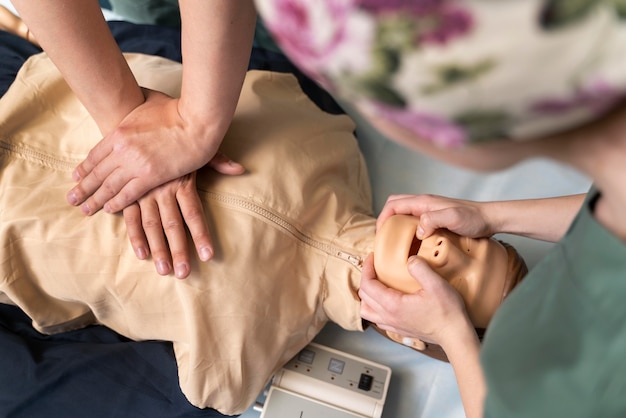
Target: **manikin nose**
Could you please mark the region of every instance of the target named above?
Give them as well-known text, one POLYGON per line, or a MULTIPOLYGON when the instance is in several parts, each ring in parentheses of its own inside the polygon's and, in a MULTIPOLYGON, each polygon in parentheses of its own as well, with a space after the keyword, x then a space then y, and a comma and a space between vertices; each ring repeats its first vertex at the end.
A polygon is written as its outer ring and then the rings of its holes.
POLYGON ((433 236, 428 239, 423 241, 420 247, 418 254, 430 262, 431 264, 436 266, 444 264, 448 259, 453 247, 449 239, 441 236, 433 236))

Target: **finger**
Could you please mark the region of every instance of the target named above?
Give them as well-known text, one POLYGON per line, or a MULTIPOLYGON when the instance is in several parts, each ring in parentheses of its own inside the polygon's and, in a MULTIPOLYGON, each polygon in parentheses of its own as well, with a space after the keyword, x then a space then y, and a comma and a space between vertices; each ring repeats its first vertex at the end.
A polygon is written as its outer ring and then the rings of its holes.
POLYGON ((387 309, 387 303, 379 303, 379 300, 393 301, 391 306, 396 307, 398 303, 400 295, 395 290, 384 287, 380 288, 381 292, 376 294, 376 298, 371 296, 363 290, 359 290, 359 296, 361 299, 360 312, 360 316, 364 319, 387 329, 392 329, 387 327, 393 327, 392 322, 397 316, 395 311, 387 309))
POLYGON ((169 249, 166 242, 158 206, 157 202, 152 199, 143 199, 140 203, 141 211, 142 227, 148 241, 149 246, 157 272, 161 275, 168 275, 172 270, 169 249))
POLYGON ((389 198, 382 209, 377 219, 376 227, 379 229, 387 218, 394 215, 401 214, 415 216, 419 217, 425 212, 431 209, 427 196, 423 195, 418 196, 412 195, 394 195, 389 198))
POLYGON ((186 278, 190 273, 190 261, 187 237, 185 226, 178 204, 174 196, 168 194, 163 196, 159 203, 159 209, 161 217, 162 226, 168 243, 174 270, 175 276, 180 279, 186 278))
MULTIPOLYGON (((376 287, 377 277, 375 270, 374 263, 374 255, 375 254, 371 253, 364 259, 361 275, 360 289, 361 289, 367 292, 374 291, 376 287)), ((380 285, 384 286, 381 282, 380 285)))
POLYGON ((89 204, 92 199, 99 205, 104 199, 104 203, 102 206, 107 213, 117 213, 139 199, 154 187, 160 184, 154 181, 154 177, 140 173, 140 177, 131 178, 129 180, 121 175, 118 176, 116 171, 114 178, 112 175, 109 184, 109 178, 96 193, 85 202, 89 204), (105 201, 106 197, 110 195, 113 190, 117 190, 116 194, 105 201), (146 179, 152 179, 152 182, 146 182, 146 179))
POLYGON ((123 214, 127 230, 127 233, 132 247, 138 259, 144 260, 150 255, 148 242, 142 225, 140 206, 138 204, 134 204, 124 209, 123 214))
POLYGON ((375 310, 367 303, 362 300, 360 307, 360 314, 361 318, 376 324, 380 324, 382 320, 375 310))
POLYGON ((432 234, 436 229, 449 227, 450 223, 445 221, 449 219, 448 214, 452 211, 445 210, 441 210, 443 211, 428 212, 421 215, 418 227, 416 231, 416 237, 421 240, 423 240, 432 235, 432 234))
POLYGON ((377 279, 374 268, 373 259, 373 255, 371 254, 365 259, 362 271, 360 287, 358 294, 364 304, 365 303, 366 309, 370 309, 380 315, 389 311, 389 308, 397 305, 398 299, 403 294, 393 289, 389 288, 377 279))
POLYGON ((409 198, 413 197, 416 195, 406 194, 395 194, 391 195, 387 198, 386 203, 390 203, 395 201, 409 198))
MULTIPOLYGON (((103 208, 108 213, 116 213, 122 210, 138 200, 142 196, 138 193, 136 197, 132 198, 127 193, 131 188, 124 185, 123 179, 117 172, 123 171, 119 169, 108 176, 90 195, 86 197, 80 207, 82 212, 86 215, 92 215, 103 208), (117 203, 117 200, 124 202, 125 204, 117 203)), ((84 182, 80 182, 70 193, 75 193, 77 195, 85 192, 77 192, 82 186, 84 182)), ((86 182, 93 179, 93 171, 84 181, 86 182)))
POLYGON ((75 169, 72 175, 73 179, 77 182, 79 182, 92 172, 94 168, 110 155, 112 151, 112 143, 108 141, 105 138, 98 142, 90 151, 87 156, 75 169))
POLYGON ((454 208, 447 208, 445 209, 427 212, 421 215, 418 229, 417 230, 417 238, 422 240, 430 236, 436 229, 445 228, 451 230, 455 230, 461 221, 459 218, 459 212, 454 208))
POLYGON ((155 176, 153 168, 147 164, 136 170, 136 176, 132 177, 130 171, 116 165, 112 158, 107 158, 68 193, 68 202, 82 202, 81 211, 89 216, 103 208, 108 213, 117 213, 138 200, 147 192, 159 184, 160 179, 155 176))
POLYGON ((105 158, 100 164, 94 167, 91 171, 81 178, 77 185, 72 188, 67 194, 67 201, 74 206, 81 205, 81 209, 85 214, 90 215, 102 208, 103 204, 117 192, 114 181, 115 177, 111 178, 111 176, 118 168, 113 158, 105 158), (98 199, 90 199, 96 192, 100 193, 98 199), (88 204, 84 204, 89 200, 88 204))
POLYGON ((242 174, 246 171, 244 166, 232 160, 223 153, 219 152, 209 161, 208 165, 218 172, 224 174, 233 175, 237 175, 242 174))
POLYGON ((196 249, 199 258, 203 261, 209 261, 213 256, 214 252, 208 226, 201 201, 195 188, 186 188, 182 190, 177 194, 178 202, 184 221, 188 228, 196 249))

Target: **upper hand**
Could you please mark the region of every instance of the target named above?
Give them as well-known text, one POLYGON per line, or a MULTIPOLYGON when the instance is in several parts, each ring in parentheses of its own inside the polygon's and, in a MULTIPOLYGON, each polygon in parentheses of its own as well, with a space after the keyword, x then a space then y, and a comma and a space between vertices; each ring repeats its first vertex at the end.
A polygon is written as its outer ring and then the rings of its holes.
MULTIPOLYGON (((178 108, 179 100, 155 91, 144 89, 145 102, 133 110, 112 133, 104 137, 90 152, 87 157, 74 171, 74 179, 78 181, 77 185, 69 191, 67 198, 72 205, 81 205, 81 209, 85 214, 90 215, 103 208, 110 213, 118 212, 136 201, 148 191, 162 184, 185 175, 204 165, 214 157, 223 138, 223 132, 214 132, 203 130, 183 118, 178 108)), ((232 162, 228 164, 217 164, 215 168, 228 174, 239 174, 245 170, 242 166, 232 162)))
POLYGON ((431 195, 392 195, 388 199, 377 219, 377 230, 389 216, 399 214, 412 215, 420 218, 419 227, 417 233, 419 239, 428 238, 436 229, 444 228, 463 236, 474 238, 488 237, 495 233, 494 229, 484 210, 484 205, 480 202, 476 202, 431 195))
POLYGON ((359 293, 361 300, 361 314, 362 318, 376 324, 379 328, 430 343, 438 344, 445 348, 444 344, 454 340, 456 336, 461 335, 458 327, 471 327, 461 296, 452 286, 433 271, 426 262, 418 257, 411 257, 408 268, 412 276, 418 278, 422 289, 412 294, 405 294, 399 291, 387 287, 376 278, 373 263, 373 258, 371 254, 366 260, 363 268, 359 293))
POLYGON ((180 177, 152 190, 132 205, 124 209, 123 213, 130 241, 136 254, 139 259, 147 259, 151 253, 157 272, 163 276, 171 273, 173 268, 175 276, 180 279, 186 278, 191 270, 191 266, 185 225, 188 228, 200 259, 207 262, 213 255, 213 248, 203 208, 196 189, 196 172, 180 177))

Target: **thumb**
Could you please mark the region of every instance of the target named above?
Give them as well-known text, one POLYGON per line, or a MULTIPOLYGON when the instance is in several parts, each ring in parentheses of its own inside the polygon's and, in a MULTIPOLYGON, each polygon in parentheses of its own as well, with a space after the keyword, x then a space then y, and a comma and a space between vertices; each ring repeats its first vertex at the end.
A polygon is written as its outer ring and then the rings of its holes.
POLYGON ((425 259, 418 256, 413 256, 409 258, 407 267, 410 274, 421 285, 424 290, 429 291, 440 286, 445 280, 435 273, 425 259))
POLYGON ((245 168, 240 164, 232 160, 227 156, 223 153, 218 151, 214 157, 209 161, 208 165, 218 172, 222 174, 233 175, 239 175, 245 173, 245 168))
POLYGON ((422 240, 430 236, 436 230, 441 228, 450 229, 454 225, 456 220, 454 211, 448 208, 440 210, 427 212, 420 216, 419 225, 416 234, 418 239, 422 240))

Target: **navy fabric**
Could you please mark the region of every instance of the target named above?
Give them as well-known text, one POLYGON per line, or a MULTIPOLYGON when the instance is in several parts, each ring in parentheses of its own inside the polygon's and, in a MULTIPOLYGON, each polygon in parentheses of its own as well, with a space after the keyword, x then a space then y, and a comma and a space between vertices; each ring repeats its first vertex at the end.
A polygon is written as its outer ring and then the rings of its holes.
POLYGON ((34 54, 41 52, 41 50, 33 44, 21 38, 4 31, 0 30, 0 96, 4 95, 6 91, 15 78, 21 66, 28 57, 34 54))
POLYGON ((57 418, 79 417, 102 418, 143 418, 224 417, 211 409, 201 410, 190 404, 183 395, 178 384, 177 368, 171 343, 153 341, 133 342, 102 326, 96 326, 52 336, 43 335, 34 330, 28 317, 18 308, 0 303, 0 416, 6 418, 57 418))

